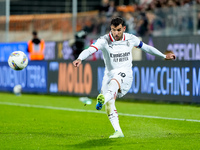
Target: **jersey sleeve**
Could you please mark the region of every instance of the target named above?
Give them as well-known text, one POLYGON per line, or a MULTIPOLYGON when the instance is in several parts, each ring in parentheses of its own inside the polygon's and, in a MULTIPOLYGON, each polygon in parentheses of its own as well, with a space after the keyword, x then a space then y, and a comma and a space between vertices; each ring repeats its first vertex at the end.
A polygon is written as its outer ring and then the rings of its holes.
POLYGON ((157 49, 151 46, 144 43, 143 43, 141 48, 143 51, 153 55, 158 56, 162 58, 167 58, 165 57, 167 56, 162 53, 157 49))
POLYGON ((89 56, 96 52, 96 49, 92 47, 90 47, 87 49, 82 51, 79 56, 78 59, 83 60, 84 60, 89 56))
POLYGON ((139 48, 145 52, 153 55, 158 56, 162 58, 166 58, 166 55, 165 55, 155 48, 142 42, 139 38, 133 35, 131 35, 131 39, 133 40, 134 44, 135 47, 138 48, 139 48))
POLYGON ((130 37, 134 44, 134 47, 141 48, 142 46, 142 42, 139 38, 134 35, 130 35, 130 37))
POLYGON ((97 51, 99 50, 103 50, 105 46, 106 42, 106 40, 102 37, 101 37, 97 39, 97 41, 90 45, 90 47, 94 47, 97 51))

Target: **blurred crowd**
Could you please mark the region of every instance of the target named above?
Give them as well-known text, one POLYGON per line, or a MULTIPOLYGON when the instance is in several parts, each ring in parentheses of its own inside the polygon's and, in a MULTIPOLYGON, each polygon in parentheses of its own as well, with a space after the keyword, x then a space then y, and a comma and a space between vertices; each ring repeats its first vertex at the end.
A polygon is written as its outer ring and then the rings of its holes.
MULTIPOLYGON (((194 26, 194 15, 193 6, 197 6, 197 4, 200 4, 200 0, 152 0, 151 2, 147 3, 136 4, 132 3, 128 5, 122 5, 116 6, 114 0, 102 0, 102 4, 98 8, 98 16, 94 17, 87 17, 78 19, 79 25, 77 31, 78 31, 75 37, 75 42, 72 47, 73 51, 73 55, 75 59, 76 59, 82 50, 86 48, 92 43, 95 42, 94 40, 110 31, 110 22, 111 18, 118 16, 122 17, 125 21, 126 25, 126 32, 133 34, 140 37, 149 36, 154 35, 152 36, 157 36, 162 35, 160 36, 182 35, 193 34, 194 26)), ((196 25, 197 33, 200 32, 200 13, 196 7, 196 25)), ((101 51, 97 51, 99 52, 94 54, 88 60, 96 60, 102 58, 101 51)))
MULTIPOLYGON (((178 32, 191 32, 193 29, 193 18, 192 9, 194 5, 200 4, 200 0, 153 0, 148 3, 144 3, 138 4, 132 3, 128 5, 122 5, 116 6, 114 0, 102 0, 101 6, 98 7, 99 14, 97 17, 89 18, 84 18, 81 23, 83 26, 78 30, 83 30, 89 34, 99 35, 103 35, 109 32, 110 28, 110 18, 117 16, 121 16, 125 20, 127 28, 126 32, 128 32, 142 37, 147 35, 151 35, 152 33, 157 34, 163 34, 163 29, 169 28, 168 32, 172 34, 178 32)), ((200 27, 200 21, 197 21, 197 27, 200 27)), ((200 18, 200 14, 196 15, 200 18)))

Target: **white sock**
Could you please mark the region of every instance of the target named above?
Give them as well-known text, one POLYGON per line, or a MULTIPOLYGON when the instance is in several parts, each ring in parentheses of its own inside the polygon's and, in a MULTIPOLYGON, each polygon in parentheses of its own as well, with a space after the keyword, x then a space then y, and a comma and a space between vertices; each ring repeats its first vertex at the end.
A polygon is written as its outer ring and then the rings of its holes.
POLYGON ((117 111, 115 105, 115 99, 110 100, 107 104, 106 102, 105 108, 106 106, 106 110, 108 117, 108 118, 110 121, 115 131, 119 131, 122 132, 121 128, 119 124, 119 120, 117 111))
POLYGON ((104 104, 105 104, 112 99, 114 99, 116 97, 119 87, 119 86, 116 80, 111 80, 108 86, 108 89, 104 96, 105 97, 105 101, 104 104))

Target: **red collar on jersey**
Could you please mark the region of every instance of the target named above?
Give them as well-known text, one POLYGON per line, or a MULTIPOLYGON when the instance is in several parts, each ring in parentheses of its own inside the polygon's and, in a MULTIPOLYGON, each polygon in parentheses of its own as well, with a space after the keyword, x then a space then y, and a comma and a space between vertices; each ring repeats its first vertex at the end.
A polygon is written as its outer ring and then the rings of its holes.
MULTIPOLYGON (((112 42, 116 41, 115 40, 112 35, 110 31, 109 36, 112 42)), ((123 38, 122 41, 125 41, 125 34, 123 34, 123 38)))

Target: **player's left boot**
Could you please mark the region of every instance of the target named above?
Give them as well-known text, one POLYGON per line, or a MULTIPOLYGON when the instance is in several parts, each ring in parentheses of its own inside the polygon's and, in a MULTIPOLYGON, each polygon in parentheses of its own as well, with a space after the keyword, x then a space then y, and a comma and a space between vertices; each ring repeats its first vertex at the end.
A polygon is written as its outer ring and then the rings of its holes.
POLYGON ((123 133, 119 131, 115 131, 115 133, 108 138, 120 138, 124 137, 124 134, 123 133))
POLYGON ((97 101, 96 108, 97 110, 101 110, 103 105, 105 101, 105 98, 103 94, 99 94, 97 97, 97 101))

